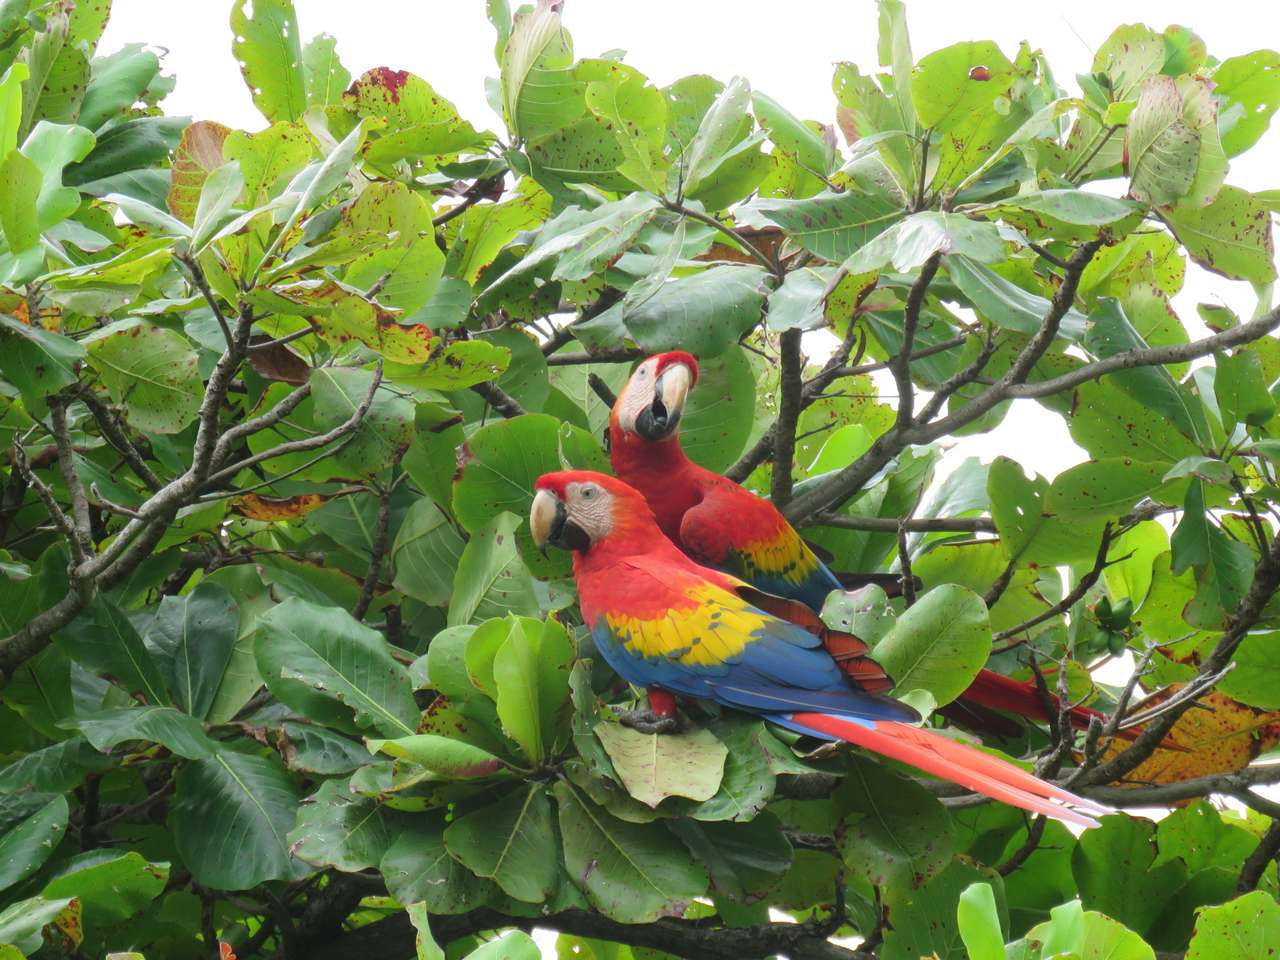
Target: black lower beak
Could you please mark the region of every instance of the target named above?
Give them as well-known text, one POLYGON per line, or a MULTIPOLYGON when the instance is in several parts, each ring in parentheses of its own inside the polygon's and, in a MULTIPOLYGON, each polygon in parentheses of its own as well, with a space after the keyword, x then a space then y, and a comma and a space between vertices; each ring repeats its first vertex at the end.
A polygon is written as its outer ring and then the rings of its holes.
POLYGON ((653 403, 640 412, 636 419, 635 430, 643 438, 650 441, 662 441, 671 435, 679 421, 679 414, 671 414, 663 403, 660 397, 655 397, 653 403))
POLYGON ((590 539, 582 529, 568 519, 567 510, 563 502, 558 502, 547 542, 570 551, 585 551, 590 545, 590 539))

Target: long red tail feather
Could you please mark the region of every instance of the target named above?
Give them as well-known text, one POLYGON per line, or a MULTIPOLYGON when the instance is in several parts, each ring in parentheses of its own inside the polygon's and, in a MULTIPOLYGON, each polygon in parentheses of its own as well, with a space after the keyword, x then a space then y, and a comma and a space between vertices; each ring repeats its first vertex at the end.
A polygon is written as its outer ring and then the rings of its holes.
POLYGON ((877 721, 872 727, 843 717, 814 713, 795 713, 790 718, 793 723, 825 736, 834 737, 916 767, 926 772, 1014 806, 1085 827, 1097 826, 1096 821, 1081 811, 1098 814, 1107 812, 1106 808, 1055 786, 1015 766, 967 745, 956 742, 929 730, 889 721, 877 721))

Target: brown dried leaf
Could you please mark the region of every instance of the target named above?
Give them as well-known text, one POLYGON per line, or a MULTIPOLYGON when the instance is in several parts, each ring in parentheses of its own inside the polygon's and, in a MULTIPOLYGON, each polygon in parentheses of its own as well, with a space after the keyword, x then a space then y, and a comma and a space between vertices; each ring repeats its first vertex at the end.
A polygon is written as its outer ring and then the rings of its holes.
POLYGON ((269 498, 250 493, 239 497, 232 505, 232 511, 248 519, 268 522, 298 518, 322 506, 330 497, 319 494, 308 494, 287 498, 269 498))
MULTIPOLYGON (((265 349, 252 351, 249 355, 249 363, 258 374, 267 379, 297 385, 305 383, 311 374, 311 367, 304 359, 284 345, 278 345, 265 349)), ((262 337, 254 337, 254 343, 266 342, 269 338, 262 337)))
POLYGON ((223 164, 223 144, 232 131, 224 125, 211 121, 197 121, 186 128, 174 153, 171 184, 167 197, 167 206, 172 214, 188 224, 192 223, 202 187, 210 172, 223 164))

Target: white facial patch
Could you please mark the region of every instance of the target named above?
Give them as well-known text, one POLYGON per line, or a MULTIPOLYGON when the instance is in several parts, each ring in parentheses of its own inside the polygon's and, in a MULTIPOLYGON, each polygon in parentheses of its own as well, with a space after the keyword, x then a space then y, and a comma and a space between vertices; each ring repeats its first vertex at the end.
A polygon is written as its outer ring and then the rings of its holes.
POLYGON ((566 489, 565 501, 568 519, 582 530, 592 542, 609 534, 612 528, 612 495, 601 486, 593 482, 570 483, 566 489))
POLYGON ((629 433, 634 433, 637 419, 641 412, 652 405, 655 395, 656 372, 658 363, 658 357, 651 357, 641 364, 632 375, 619 398, 617 407, 619 422, 623 430, 629 433))

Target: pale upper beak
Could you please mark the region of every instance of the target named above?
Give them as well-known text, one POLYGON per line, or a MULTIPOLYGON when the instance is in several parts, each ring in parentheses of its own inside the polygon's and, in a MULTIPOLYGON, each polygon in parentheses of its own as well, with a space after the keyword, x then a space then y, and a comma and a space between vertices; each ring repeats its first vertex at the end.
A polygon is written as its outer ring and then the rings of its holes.
POLYGON ((547 490, 538 490, 533 499, 530 514, 530 530, 535 544, 540 548, 544 548, 557 532, 556 527, 563 524, 564 505, 554 494, 547 490))
POLYGON ((646 440, 658 442, 668 439, 675 433, 682 415, 693 380, 692 371, 684 364, 674 364, 664 369, 655 383, 654 398, 649 406, 640 411, 635 420, 635 432, 646 440))

